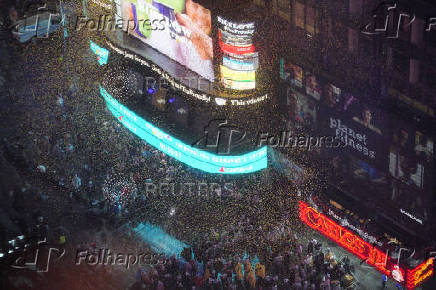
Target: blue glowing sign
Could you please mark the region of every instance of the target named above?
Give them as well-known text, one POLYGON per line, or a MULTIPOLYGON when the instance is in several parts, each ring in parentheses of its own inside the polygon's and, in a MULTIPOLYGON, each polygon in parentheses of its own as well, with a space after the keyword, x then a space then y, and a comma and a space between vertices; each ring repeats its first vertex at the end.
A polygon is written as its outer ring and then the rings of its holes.
POLYGON ((108 60, 109 52, 107 49, 101 47, 94 43, 95 42, 90 41, 90 47, 91 49, 97 56, 98 63, 101 65, 106 64, 108 60))
POLYGON ((248 173, 261 170, 267 168, 267 147, 265 146, 253 152, 242 155, 234 156, 223 156, 217 155, 192 147, 169 135, 145 120, 121 104, 110 95, 104 88, 100 86, 100 93, 105 100, 108 108, 111 112, 125 127, 157 149, 174 158, 192 167, 209 173, 228 174, 248 173))

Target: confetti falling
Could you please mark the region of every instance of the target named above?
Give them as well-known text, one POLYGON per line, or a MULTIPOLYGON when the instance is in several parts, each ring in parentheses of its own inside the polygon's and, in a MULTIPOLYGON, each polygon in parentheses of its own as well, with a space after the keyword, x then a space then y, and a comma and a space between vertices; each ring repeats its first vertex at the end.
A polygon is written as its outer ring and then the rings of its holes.
POLYGON ((104 184, 102 188, 103 193, 107 200, 109 200, 112 204, 116 205, 120 205, 124 207, 128 205, 137 193, 137 188, 135 182, 126 179, 118 175, 114 175, 107 179, 104 184))

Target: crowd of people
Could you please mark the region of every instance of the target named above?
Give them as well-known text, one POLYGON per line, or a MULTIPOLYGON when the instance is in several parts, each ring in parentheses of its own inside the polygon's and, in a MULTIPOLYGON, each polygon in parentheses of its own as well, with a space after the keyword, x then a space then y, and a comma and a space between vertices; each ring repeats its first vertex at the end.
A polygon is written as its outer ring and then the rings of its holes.
POLYGON ((235 251, 248 244, 245 239, 251 234, 257 233, 261 237, 265 232, 260 229, 241 231, 240 228, 249 229, 250 223, 248 219, 237 227, 229 229, 220 233, 214 232, 204 237, 199 244, 194 245, 192 249, 185 248, 183 257, 170 256, 153 267, 138 267, 137 280, 130 289, 287 289, 353 289, 354 283, 352 273, 354 268, 347 257, 339 261, 329 248, 324 248, 321 243, 314 239, 307 242, 283 227, 266 233, 267 240, 260 239, 256 249, 250 249, 238 255, 235 251))
MULTIPOLYGON (((102 219, 112 219, 116 223, 150 221, 164 226, 169 233, 191 244, 194 258, 168 257, 163 265, 150 269, 141 268, 134 287, 153 289, 220 289, 260 288, 265 289, 339 289, 347 287, 346 275, 351 272, 346 263, 339 263, 317 242, 307 242, 298 233, 298 218, 292 211, 296 204, 289 196, 291 186, 270 169, 243 177, 214 176, 193 170, 152 147, 123 128, 105 107, 96 89, 96 84, 87 77, 94 72, 88 67, 84 72, 80 63, 66 64, 67 56, 58 62, 46 59, 27 59, 27 74, 35 77, 33 90, 22 100, 15 96, 16 105, 27 109, 15 119, 17 137, 7 136, 1 140, 2 157, 16 167, 21 179, 8 191, 11 202, 10 218, 17 227, 13 231, 15 236, 50 237, 61 244, 73 238, 67 235, 65 220, 57 220, 55 213, 68 216, 65 204, 77 202, 85 205, 85 210, 102 219), (221 191, 207 199, 200 196, 172 196, 166 197, 145 195, 146 182, 204 182, 233 185, 227 195, 231 199, 224 199, 221 191), (109 194, 119 195, 118 189, 110 187, 117 182, 127 185, 128 202, 110 198, 109 194), (177 207, 176 217, 170 219, 164 215, 172 206, 177 207), (51 209, 43 204, 58 202, 58 209, 51 209), (45 82, 54 79, 55 74, 60 83, 45 82), (29 208, 28 214, 18 214, 29 208)), ((81 54, 85 48, 72 45, 65 54, 81 54)), ((9 19, 16 18, 16 9, 11 9, 9 19)), ((9 240, 10 236, 2 234, 2 240, 9 240)), ((160 120, 151 120, 158 128, 160 120)), ((10 245, 1 245, 6 249, 10 245)))

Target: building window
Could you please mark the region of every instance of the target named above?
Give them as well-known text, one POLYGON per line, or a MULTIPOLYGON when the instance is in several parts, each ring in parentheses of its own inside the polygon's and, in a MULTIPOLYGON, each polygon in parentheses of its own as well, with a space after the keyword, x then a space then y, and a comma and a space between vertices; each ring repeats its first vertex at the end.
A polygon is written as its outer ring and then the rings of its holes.
POLYGON ((432 89, 436 90, 436 82, 434 80, 436 73, 436 68, 430 67, 432 66, 427 66, 426 69, 427 73, 425 73, 425 75, 427 78, 426 82, 428 87, 432 88, 432 89))
POLYGON ((426 29, 424 35, 425 33, 426 42, 427 46, 432 49, 436 49, 436 28, 435 26, 429 27, 429 23, 426 23, 425 28, 426 29), (429 29, 430 27, 430 30, 426 30, 429 29))
POLYGON ((305 25, 304 27, 305 22, 304 15, 305 17, 304 9, 305 11, 305 6, 299 2, 295 2, 294 17, 296 26, 302 29, 305 29, 305 25))
POLYGON ((289 13, 288 12, 290 9, 290 0, 277 0, 277 4, 278 10, 279 10, 285 13, 289 13))
POLYGON ((315 22, 316 16, 315 9, 312 7, 306 7, 306 29, 311 35, 315 34, 315 22))
POLYGON ((409 81, 411 84, 415 84, 419 81, 420 69, 420 63, 418 60, 414 59, 410 59, 410 66, 409 81))
POLYGON ((414 44, 420 47, 423 43, 424 22, 422 19, 418 18, 416 18, 412 24, 411 41, 414 44))
POLYGON ((362 10, 362 0, 349 0, 349 12, 350 16, 353 16, 360 15, 362 10))
POLYGON ((317 12, 314 7, 309 6, 301 3, 297 1, 293 2, 295 3, 293 12, 294 22, 296 26, 307 31, 308 33, 313 34, 317 33, 316 27, 315 22, 316 24, 316 20, 317 12))
POLYGON ((353 53, 357 51, 358 47, 358 34, 356 30, 351 28, 348 28, 348 47, 349 51, 353 53))

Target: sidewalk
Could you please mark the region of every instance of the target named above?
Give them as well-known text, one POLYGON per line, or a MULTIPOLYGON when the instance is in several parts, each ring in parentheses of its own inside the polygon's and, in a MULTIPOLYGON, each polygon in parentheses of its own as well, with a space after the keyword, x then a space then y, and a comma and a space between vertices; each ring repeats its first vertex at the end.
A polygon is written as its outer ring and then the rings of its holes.
MULTIPOLYGON (((354 267, 354 271, 353 275, 356 280, 357 284, 357 289, 362 290, 373 290, 382 289, 382 276, 381 272, 370 266, 365 263, 361 264, 362 260, 353 255, 337 244, 324 236, 307 227, 307 232, 310 237, 316 239, 322 243, 322 247, 324 251, 329 247, 331 251, 336 256, 337 260, 340 260, 347 255, 351 262, 354 267)), ((396 289, 396 282, 388 277, 387 286, 385 289, 396 289)), ((424 288, 418 287, 417 290, 426 289, 424 288)), ((434 288, 426 288, 429 289, 436 289, 434 288)))

